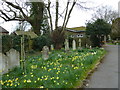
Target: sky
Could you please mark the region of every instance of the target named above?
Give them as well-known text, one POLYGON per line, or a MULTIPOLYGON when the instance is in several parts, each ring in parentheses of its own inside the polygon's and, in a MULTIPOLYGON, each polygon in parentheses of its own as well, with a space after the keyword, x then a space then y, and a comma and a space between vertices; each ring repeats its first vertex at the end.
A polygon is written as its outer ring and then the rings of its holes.
MULTIPOLYGON (((72 27, 76 27, 85 26, 85 23, 87 23, 87 21, 91 20, 93 12, 94 13, 96 9, 97 8, 95 8, 91 10, 85 10, 78 8, 80 7, 75 7, 73 10, 67 26, 67 27, 71 28, 72 27)), ((85 5, 87 7, 99 7, 107 5, 107 6, 111 6, 112 9, 118 11, 118 3, 120 0, 79 0, 81 1, 85 1, 88 3, 82 5, 85 5)), ((0 18, 0 26, 1 26, 10 32, 10 33, 14 31, 17 25, 17 22, 14 21, 6 22, 4 20, 0 18)), ((63 8, 61 7, 63 7, 67 4, 65 2, 68 0, 59 0, 60 2, 60 6, 59 10, 62 11, 63 8)), ((61 17, 59 20, 59 26, 61 26, 63 21, 63 20, 61 17)))

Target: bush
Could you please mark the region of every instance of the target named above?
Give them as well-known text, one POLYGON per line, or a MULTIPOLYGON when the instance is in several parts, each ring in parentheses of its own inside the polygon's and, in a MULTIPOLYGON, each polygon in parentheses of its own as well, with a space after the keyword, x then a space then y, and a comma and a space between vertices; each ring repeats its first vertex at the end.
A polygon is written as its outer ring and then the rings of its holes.
POLYGON ((9 35, 5 35, 3 36, 2 37, 2 52, 4 53, 8 51, 9 51, 12 46, 12 37, 9 35))
POLYGON ((33 49, 39 51, 40 50, 41 51, 43 47, 44 46, 46 46, 44 45, 50 46, 51 42, 51 40, 49 36, 42 35, 44 36, 40 36, 38 37, 33 39, 33 49))
MULTIPOLYGON (((2 37, 2 52, 5 53, 11 49, 12 48, 20 52, 21 50, 21 36, 16 36, 18 35, 14 36, 16 35, 5 35, 3 36, 2 37)), ((29 46, 28 40, 29 40, 27 35, 26 37, 25 35, 25 39, 24 43, 25 47, 25 51, 28 50, 28 44, 29 46)))

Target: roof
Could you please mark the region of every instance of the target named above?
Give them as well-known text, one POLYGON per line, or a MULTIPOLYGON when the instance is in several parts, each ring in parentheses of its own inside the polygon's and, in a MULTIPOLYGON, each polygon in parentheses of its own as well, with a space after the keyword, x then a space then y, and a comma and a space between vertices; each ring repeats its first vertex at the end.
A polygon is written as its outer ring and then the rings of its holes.
POLYGON ((65 29, 68 31, 78 33, 85 32, 85 30, 77 30, 69 29, 65 29))
POLYGON ((0 33, 9 33, 7 30, 0 26, 0 33))
POLYGON ((82 31, 87 29, 85 28, 87 27, 82 26, 81 27, 77 27, 69 28, 66 29, 77 30, 81 31, 82 29, 82 31))
POLYGON ((38 37, 37 34, 33 33, 35 32, 29 31, 17 31, 13 32, 16 33, 18 35, 27 35, 31 37, 31 38, 35 38, 38 37))

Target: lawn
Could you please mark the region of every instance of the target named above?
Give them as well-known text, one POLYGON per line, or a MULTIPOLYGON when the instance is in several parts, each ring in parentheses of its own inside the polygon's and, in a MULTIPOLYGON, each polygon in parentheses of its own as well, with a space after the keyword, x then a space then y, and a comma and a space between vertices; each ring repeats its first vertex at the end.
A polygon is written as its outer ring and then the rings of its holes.
POLYGON ((74 88, 81 85, 83 80, 85 79, 88 73, 91 69, 95 67, 95 64, 99 62, 99 61, 103 56, 105 54, 105 50, 103 49, 99 49, 96 48, 92 49, 85 49, 73 51, 65 52, 61 50, 49 52, 50 56, 50 57, 48 60, 44 61, 41 57, 41 55, 35 56, 28 56, 26 59, 26 73, 22 70, 20 68, 16 68, 14 69, 10 72, 2 76, 2 80, 0 80, 1 85, 2 83, 2 88, 74 88))

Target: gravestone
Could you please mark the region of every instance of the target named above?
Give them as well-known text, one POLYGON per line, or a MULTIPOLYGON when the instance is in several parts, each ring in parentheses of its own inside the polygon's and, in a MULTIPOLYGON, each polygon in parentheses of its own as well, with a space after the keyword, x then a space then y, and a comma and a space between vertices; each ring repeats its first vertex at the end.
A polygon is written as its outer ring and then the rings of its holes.
POLYGON ((106 35, 104 35, 104 44, 106 44, 106 35))
POLYGON ((11 69, 17 66, 20 66, 20 57, 19 52, 14 49, 11 49, 7 52, 6 53, 8 57, 8 69, 11 69))
POLYGON ((7 52, 6 51, 6 55, 1 53, 0 54, 0 74, 3 74, 8 73, 9 69, 11 69, 17 66, 20 66, 20 64, 19 60, 20 62, 19 58, 20 60, 19 52, 15 51, 17 50, 11 49, 7 52))
POLYGON ((8 72, 8 57, 5 55, 1 53, 0 54, 0 74, 4 74, 8 72))
POLYGON ((72 44, 73 48, 73 50, 76 50, 76 41, 74 39, 72 43, 74 44, 72 44))
POLYGON ((79 47, 81 47, 81 39, 79 39, 79 47))
POLYGON ((90 49, 92 49, 92 46, 90 44, 90 49))
POLYGON ((51 50, 54 50, 54 46, 52 44, 51 46, 51 50))
POLYGON ((86 44, 86 48, 89 48, 89 46, 90 45, 86 44))
POLYGON ((69 51, 69 43, 68 39, 65 39, 65 51, 69 51))
POLYGON ((46 46, 44 46, 42 50, 42 57, 45 61, 46 60, 49 58, 49 48, 46 46))

